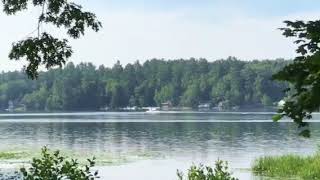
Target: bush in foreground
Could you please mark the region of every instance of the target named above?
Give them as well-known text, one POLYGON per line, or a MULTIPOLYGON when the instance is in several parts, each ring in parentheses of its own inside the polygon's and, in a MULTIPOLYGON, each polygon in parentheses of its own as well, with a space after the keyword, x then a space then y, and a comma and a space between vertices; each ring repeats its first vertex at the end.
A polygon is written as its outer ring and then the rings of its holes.
POLYGON ((253 170, 256 175, 259 175, 271 177, 293 178, 310 179, 320 179, 320 152, 312 156, 307 156, 289 155, 279 156, 263 157, 256 160, 253 166, 253 170))
POLYGON ((93 160, 88 159, 88 164, 83 166, 78 163, 77 160, 73 159, 69 160, 62 156, 59 151, 51 152, 45 146, 41 151, 41 158, 33 158, 30 169, 22 168, 21 167, 20 171, 24 180, 65 180, 63 179, 72 180, 93 180, 99 178, 96 170, 93 174, 90 169, 95 166, 95 158, 91 159, 93 160))
MULTIPOLYGON (((21 177, 20 175, 15 175, 11 177, 4 175, 0 177, 5 177, 9 179, 37 180, 93 180, 99 178, 96 170, 93 174, 90 169, 95 166, 95 158, 91 159, 93 160, 88 159, 88 165, 81 165, 74 159, 69 160, 65 157, 60 154, 60 151, 51 152, 47 147, 43 147, 41 151, 41 158, 33 158, 30 169, 22 168, 20 170, 21 177)), ((223 161, 219 160, 215 163, 215 167, 214 169, 208 166, 201 165, 197 166, 193 165, 188 171, 187 177, 185 178, 183 173, 179 171, 177 173, 179 180, 237 180, 236 178, 232 177, 230 172, 228 170, 228 163, 223 161)))
POLYGON ((237 180, 237 178, 232 177, 230 172, 228 170, 228 166, 227 162, 224 162, 220 160, 219 160, 215 163, 215 167, 213 170, 211 167, 207 166, 200 165, 198 166, 193 165, 188 171, 188 173, 186 179, 184 175, 182 172, 178 170, 177 175, 179 180, 237 180))

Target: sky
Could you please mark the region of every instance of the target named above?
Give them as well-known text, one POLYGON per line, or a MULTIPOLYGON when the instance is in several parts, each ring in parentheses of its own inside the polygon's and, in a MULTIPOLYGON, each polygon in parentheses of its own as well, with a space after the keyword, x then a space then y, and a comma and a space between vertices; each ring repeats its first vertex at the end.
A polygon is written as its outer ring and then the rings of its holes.
MULTIPOLYGON (((287 39, 281 35, 279 28, 284 26, 283 20, 313 20, 320 17, 320 0, 314 0, 206 0, 75 0, 86 9, 95 13, 103 24, 103 29, 97 33, 88 30, 85 36, 80 39, 70 41, 74 51, 71 61, 77 64, 81 62, 91 62, 98 66, 102 64, 111 67, 118 59, 124 65, 138 60, 142 62, 153 58, 176 59, 181 58, 205 58, 212 61, 230 56, 234 56, 243 60, 289 58, 295 57, 295 47, 292 43, 293 39, 287 39)), ((20 70, 26 61, 9 61, 8 56, 12 43, 36 34, 30 34, 37 26, 37 17, 41 10, 32 8, 27 11, 13 16, 7 16, 1 12, 0 17, 1 26, 0 33, 0 71, 20 70)), ((65 37, 63 30, 56 30, 50 27, 43 28, 59 37, 65 37)))

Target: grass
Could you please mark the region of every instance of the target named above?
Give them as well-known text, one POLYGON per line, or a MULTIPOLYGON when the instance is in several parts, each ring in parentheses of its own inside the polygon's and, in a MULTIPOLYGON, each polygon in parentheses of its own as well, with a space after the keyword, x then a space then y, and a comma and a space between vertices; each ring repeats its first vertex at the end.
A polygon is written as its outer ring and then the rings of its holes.
MULTIPOLYGON (((102 152, 75 152, 68 150, 61 150, 62 155, 72 158, 77 159, 80 163, 85 162, 86 162, 88 158, 92 158, 93 156, 97 158, 96 162, 98 166, 101 165, 101 166, 110 165, 116 165, 148 159, 152 158, 161 157, 158 153, 148 152, 137 152, 135 151, 122 153, 102 152)), ((12 164, 16 162, 19 163, 28 163, 34 157, 38 158, 39 156, 40 158, 40 150, 36 149, 37 150, 27 149, 22 149, 14 150, 10 149, 12 150, 4 150, 0 151, 0 164, 2 163, 6 164, 8 162, 12 164)))
POLYGON ((253 171, 256 175, 263 176, 273 177, 278 178, 293 179, 320 180, 320 154, 319 152, 314 155, 310 156, 289 155, 277 156, 263 157, 256 160, 253 166, 253 171))
POLYGON ((20 151, 2 151, 4 152, 0 152, 0 160, 10 160, 14 159, 17 160, 27 158, 30 154, 26 152, 20 151))

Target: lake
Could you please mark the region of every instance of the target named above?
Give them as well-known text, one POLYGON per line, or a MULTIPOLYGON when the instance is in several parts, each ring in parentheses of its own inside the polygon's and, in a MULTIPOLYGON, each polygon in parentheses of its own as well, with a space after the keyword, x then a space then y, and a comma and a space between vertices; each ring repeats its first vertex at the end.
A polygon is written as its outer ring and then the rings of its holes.
MULTIPOLYGON (((29 149, 34 150, 46 145, 53 149, 59 149, 90 154, 94 154, 103 159, 105 153, 121 157, 113 159, 117 162, 99 166, 99 172, 103 179, 114 180, 122 179, 139 180, 143 179, 154 180, 176 180, 176 169, 185 170, 193 163, 201 163, 212 166, 216 160, 220 159, 228 161, 234 175, 241 179, 249 180, 261 179, 252 175, 249 169, 255 158, 266 155, 277 155, 290 153, 311 154, 317 150, 320 139, 320 115, 316 114, 311 124, 312 136, 309 140, 299 137, 296 125, 288 120, 278 123, 273 123, 271 119, 274 113, 265 112, 259 113, 255 112, 223 113, 189 112, 145 113, 141 112, 131 113, 91 112, 93 113, 53 113, 31 114, 0 114, 0 151, 16 149, 29 149)), ((3 163, 2 168, 6 168, 3 163)))

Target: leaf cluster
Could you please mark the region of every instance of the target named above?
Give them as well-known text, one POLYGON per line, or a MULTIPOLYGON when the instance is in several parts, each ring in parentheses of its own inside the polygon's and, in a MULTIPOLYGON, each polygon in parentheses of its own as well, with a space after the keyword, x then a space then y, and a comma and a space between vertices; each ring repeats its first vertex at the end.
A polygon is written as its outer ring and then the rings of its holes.
POLYGON ((47 147, 43 147, 41 152, 42 158, 34 158, 32 161, 31 166, 28 170, 25 168, 21 168, 20 171, 22 173, 23 179, 28 180, 66 180, 64 179, 71 180, 93 180, 99 178, 96 170, 93 174, 90 169, 95 166, 95 158, 91 159, 93 160, 88 159, 88 164, 83 167, 76 161, 78 160, 71 159, 73 160, 68 160, 61 155, 59 151, 50 152, 47 147))
MULTIPOLYGON (((187 174, 186 180, 237 180, 237 178, 232 177, 231 173, 229 172, 228 171, 228 166, 227 162, 226 162, 219 160, 215 162, 215 166, 214 170, 213 168, 209 166, 205 166, 201 165, 197 166, 193 165, 188 171, 188 176, 187 174)), ((184 175, 182 172, 178 171, 177 174, 179 180, 185 180, 184 175)))
MULTIPOLYGON (((306 127, 308 124, 303 120, 312 118, 311 113, 319 110, 320 102, 320 54, 319 50, 320 36, 320 20, 316 21, 311 21, 307 22, 299 21, 291 22, 293 21, 286 21, 287 28, 281 28, 284 36, 288 37, 295 38, 294 43, 298 45, 298 47, 296 51, 299 55, 295 58, 293 63, 285 67, 279 72, 272 77, 276 80, 285 81, 290 83, 292 87, 285 90, 291 94, 286 99, 284 106, 279 111, 280 115, 278 115, 273 119, 276 121, 280 120, 283 116, 287 116, 294 120, 300 127, 306 127)), ((306 129, 302 131, 301 135, 306 136, 310 136, 309 130, 306 129)))
POLYGON ((38 67, 43 64, 48 69, 57 66, 61 67, 72 54, 72 50, 68 43, 68 39, 56 39, 46 32, 40 32, 40 27, 43 23, 47 24, 51 24, 59 28, 61 27, 66 29, 68 36, 74 39, 80 38, 84 33, 86 28, 91 28, 93 31, 98 32, 102 26, 101 22, 97 20, 97 18, 95 14, 83 10, 82 6, 67 0, 34 0, 30 2, 27 0, 2 0, 3 6, 3 11, 8 15, 14 15, 18 12, 28 9, 28 5, 31 4, 35 7, 43 8, 38 20, 38 37, 29 37, 14 44, 8 58, 17 60, 24 58, 29 62, 26 68, 25 67, 27 75, 33 79, 38 77, 38 67))
POLYGON ((25 40, 20 41, 14 45, 9 55, 9 58, 18 60, 24 57, 29 61, 29 65, 25 68, 26 73, 33 78, 37 77, 37 73, 39 65, 44 64, 47 69, 53 66, 57 66, 62 67, 65 62, 66 64, 66 60, 72 55, 72 51, 71 47, 66 43, 69 42, 65 39, 61 41, 61 40, 53 37, 49 34, 43 33, 40 38, 29 38, 25 40))

